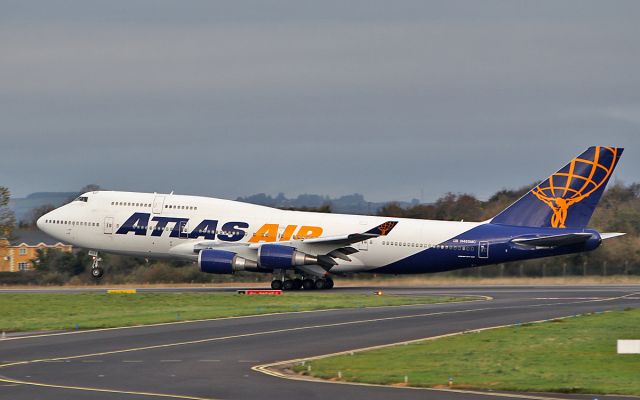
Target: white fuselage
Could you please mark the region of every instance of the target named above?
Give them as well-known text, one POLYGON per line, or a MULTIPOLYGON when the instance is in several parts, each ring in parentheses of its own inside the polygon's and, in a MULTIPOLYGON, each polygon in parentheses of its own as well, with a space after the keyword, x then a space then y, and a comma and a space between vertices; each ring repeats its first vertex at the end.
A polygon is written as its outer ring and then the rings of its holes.
MULTIPOLYGON (((333 236, 366 231, 390 219, 384 217, 288 211, 234 201, 194 196, 132 192, 101 191, 86 193, 74 201, 51 212, 39 219, 38 227, 55 238, 86 249, 154 258, 168 257, 193 260, 198 259, 193 245, 204 241, 236 245, 240 255, 250 246, 268 242, 295 241, 306 237, 333 236)), ((480 225, 479 223, 422 220, 394 218, 399 223, 389 234, 354 244, 359 251, 351 256, 352 261, 335 260, 339 263, 331 271, 348 272, 365 271, 385 266, 442 243, 480 225)), ((297 249, 304 251, 304 241, 299 242, 297 249)))

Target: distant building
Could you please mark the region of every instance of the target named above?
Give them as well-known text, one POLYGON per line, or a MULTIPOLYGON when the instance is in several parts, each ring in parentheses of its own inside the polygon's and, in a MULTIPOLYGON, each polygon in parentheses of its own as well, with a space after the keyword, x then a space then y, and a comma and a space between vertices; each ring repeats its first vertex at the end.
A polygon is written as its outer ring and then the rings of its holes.
POLYGON ((34 269, 33 260, 37 258, 37 249, 57 249, 63 252, 71 253, 73 249, 71 245, 59 241, 38 230, 24 230, 20 229, 13 232, 13 237, 10 241, 4 238, 0 238, 0 272, 13 272, 26 271, 34 269))

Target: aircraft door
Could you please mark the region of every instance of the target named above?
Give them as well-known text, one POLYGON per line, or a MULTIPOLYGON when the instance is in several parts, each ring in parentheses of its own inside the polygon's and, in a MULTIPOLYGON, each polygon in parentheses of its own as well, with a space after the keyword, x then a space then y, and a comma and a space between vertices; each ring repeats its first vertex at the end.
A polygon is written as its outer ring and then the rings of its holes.
POLYGON ((180 221, 179 224, 179 238, 183 239, 188 238, 189 234, 188 229, 188 225, 187 221, 180 221))
POLYGON ((488 258, 489 254, 489 243, 486 241, 480 241, 478 245, 478 257, 481 258, 488 258))
POLYGON ((152 210, 154 214, 161 214, 164 206, 164 202, 165 198, 164 196, 156 196, 153 202, 153 206, 152 210))
POLYGON ((113 217, 105 217, 104 222, 104 234, 112 234, 113 232, 113 217))

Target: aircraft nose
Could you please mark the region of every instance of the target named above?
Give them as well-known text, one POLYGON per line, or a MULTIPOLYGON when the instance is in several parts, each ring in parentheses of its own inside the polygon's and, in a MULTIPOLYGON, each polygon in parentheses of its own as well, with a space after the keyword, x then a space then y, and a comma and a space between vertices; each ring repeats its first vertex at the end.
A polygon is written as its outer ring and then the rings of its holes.
POLYGON ((38 219, 36 222, 36 226, 42 231, 45 231, 45 220, 48 219, 48 215, 51 213, 47 213, 39 218, 38 219))

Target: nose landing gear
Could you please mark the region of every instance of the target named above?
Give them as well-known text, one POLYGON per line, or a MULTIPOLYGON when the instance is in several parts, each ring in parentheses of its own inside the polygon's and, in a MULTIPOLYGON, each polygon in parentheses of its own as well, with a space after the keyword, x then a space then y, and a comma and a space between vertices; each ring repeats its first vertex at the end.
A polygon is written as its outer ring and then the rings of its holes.
POLYGON ((104 269, 99 265, 102 260, 99 256, 97 251, 92 250, 88 253, 92 258, 91 275, 95 280, 99 280, 104 274, 104 269))

